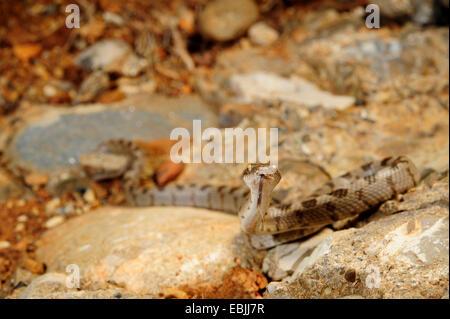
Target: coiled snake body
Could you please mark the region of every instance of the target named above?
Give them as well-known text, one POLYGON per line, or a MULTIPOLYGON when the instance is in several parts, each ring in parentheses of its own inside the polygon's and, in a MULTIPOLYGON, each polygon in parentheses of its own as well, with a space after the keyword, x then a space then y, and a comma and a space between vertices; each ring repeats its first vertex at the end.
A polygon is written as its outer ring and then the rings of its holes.
POLYGON ((90 177, 97 180, 123 175, 125 183, 125 191, 128 204, 136 206, 191 206, 236 213, 240 216, 242 230, 251 235, 251 241, 254 248, 262 249, 309 235, 334 222, 356 216, 365 211, 417 185, 420 174, 411 160, 404 156, 386 158, 382 160, 365 164, 359 168, 331 180, 306 198, 299 198, 294 201, 281 203, 273 203, 271 196, 272 191, 281 179, 281 175, 276 167, 263 164, 251 164, 243 173, 243 179, 247 187, 237 187, 202 185, 180 185, 161 188, 144 189, 137 184, 144 161, 144 154, 133 142, 114 140, 102 144, 98 149, 97 156, 103 156, 100 161, 107 160, 108 156, 125 156, 128 162, 125 171, 108 171, 104 169, 97 169, 99 157, 94 160, 88 156, 79 160, 90 177))

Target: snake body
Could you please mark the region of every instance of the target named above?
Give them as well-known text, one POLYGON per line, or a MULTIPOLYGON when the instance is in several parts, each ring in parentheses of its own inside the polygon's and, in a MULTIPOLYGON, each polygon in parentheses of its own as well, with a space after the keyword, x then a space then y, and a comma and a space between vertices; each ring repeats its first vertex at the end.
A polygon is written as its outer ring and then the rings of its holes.
POLYGON ((411 160, 405 156, 391 157, 369 163, 329 181, 311 195, 288 202, 276 203, 272 200, 271 193, 282 177, 277 167, 264 164, 251 164, 243 173, 243 179, 247 187, 238 187, 203 185, 180 185, 158 188, 144 189, 138 185, 139 176, 144 162, 144 154, 133 142, 118 140, 103 143, 96 152, 105 156, 122 156, 129 160, 125 170, 110 172, 95 167, 95 163, 87 158, 80 160, 86 172, 95 180, 123 175, 127 203, 134 206, 193 206, 239 214, 243 231, 251 235, 252 246, 262 249, 309 235, 337 221, 357 216, 361 213, 417 185, 420 176, 419 172, 411 160))

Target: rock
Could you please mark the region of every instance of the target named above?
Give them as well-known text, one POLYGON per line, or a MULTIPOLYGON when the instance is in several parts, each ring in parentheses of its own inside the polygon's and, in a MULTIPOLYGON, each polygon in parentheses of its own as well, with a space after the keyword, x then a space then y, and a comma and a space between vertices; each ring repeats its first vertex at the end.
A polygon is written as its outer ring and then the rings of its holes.
POLYGON ((277 40, 279 36, 277 31, 266 24, 267 23, 261 22, 259 22, 254 24, 250 27, 248 31, 248 35, 250 39, 250 41, 256 45, 264 46, 269 45, 276 41, 277 40))
POLYGON ((137 298, 138 296, 134 294, 131 294, 123 289, 114 287, 106 289, 94 289, 91 291, 85 290, 79 291, 76 287, 70 288, 66 285, 71 279, 65 274, 51 272, 40 276, 33 280, 30 285, 23 289, 20 293, 15 296, 10 296, 10 298, 27 299, 94 299, 92 298, 101 299, 115 299, 120 297, 125 298, 137 298))
POLYGON ((109 77, 105 72, 101 71, 95 71, 85 78, 81 84, 76 97, 73 102, 74 104, 90 102, 95 100, 99 96, 108 89, 109 85, 109 77))
POLYGON ((121 26, 124 24, 124 19, 118 14, 112 12, 104 11, 102 15, 102 16, 105 21, 114 25, 121 26))
POLYGON ((27 258, 25 261, 25 268, 29 271, 36 274, 43 274, 45 271, 45 265, 42 263, 40 263, 30 258, 27 258))
POLYGON ((292 74, 299 64, 305 63, 292 58, 296 56, 296 49, 289 46, 282 49, 286 54, 282 56, 276 50, 271 48, 271 46, 266 47, 251 47, 243 49, 234 47, 219 52, 213 69, 199 69, 194 76, 196 76, 194 85, 196 89, 205 101, 215 105, 224 105, 230 102, 230 77, 234 74, 261 72, 274 73, 283 76, 292 74))
POLYGON ((56 210, 56 214, 59 215, 69 215, 73 214, 75 210, 74 207, 73 203, 69 203, 66 205, 64 205, 60 207, 56 210))
POLYGON ((33 280, 29 286, 22 290, 19 296, 20 299, 24 299, 39 298, 38 296, 42 296, 46 298, 51 298, 52 294, 54 293, 63 287, 65 287, 66 281, 66 276, 62 274, 50 273, 41 276, 33 280), (41 293, 45 290, 45 294, 41 293))
POLYGON ((121 78, 117 80, 117 84, 120 91, 124 94, 128 96, 134 95, 140 93, 154 93, 156 88, 156 84, 154 80, 147 78, 144 74, 144 76, 136 78, 121 78))
POLYGON ((30 94, 31 90, 27 92, 31 95, 29 98, 35 100, 50 103, 69 103, 75 95, 75 89, 73 84, 69 81, 51 80, 46 83, 42 88, 42 92, 45 99, 42 99, 41 95, 42 95, 39 91, 34 95, 30 94))
POLYGON ((5 134, 7 143, 4 149, 4 155, 10 164, 10 169, 18 175, 35 172, 49 175, 47 188, 55 191, 63 189, 86 189, 89 184, 84 172, 80 172, 78 161, 79 155, 92 153, 101 142, 111 139, 142 140, 154 140, 160 138, 169 138, 173 128, 180 127, 191 129, 193 119, 200 119, 204 127, 217 126, 218 119, 209 106, 194 96, 186 96, 178 98, 169 98, 153 95, 139 94, 117 103, 75 106, 69 109, 55 108, 51 106, 37 106, 28 112, 21 113, 20 125, 16 125, 13 130, 2 130, 0 134, 5 134))
POLYGON ((118 60, 114 61, 111 65, 110 71, 115 71, 119 72, 125 76, 134 77, 143 72, 148 65, 148 60, 141 58, 134 54, 129 54, 122 60, 118 60))
POLYGON ((414 13, 412 19, 415 23, 422 25, 433 23, 435 22, 435 2, 437 1, 431 0, 415 0, 414 2, 415 8, 414 13))
POLYGON ((86 191, 83 195, 83 199, 88 203, 90 204, 94 203, 96 199, 96 195, 94 191, 91 188, 87 190, 86 191))
POLYGON ((19 233, 25 230, 25 224, 23 223, 17 223, 15 229, 14 227, 14 232, 18 232, 19 233))
POLYGON ((47 216, 50 216, 56 213, 57 208, 61 205, 61 202, 60 198, 56 197, 47 202, 45 207, 47 216))
MULTIPOLYGON (((106 207, 99 210, 69 220, 59 227, 46 232, 41 239, 37 252, 37 260, 46 263, 50 272, 64 272, 68 264, 75 264, 79 267, 83 291, 105 288, 112 285, 121 287, 130 294, 151 297, 163 297, 165 289, 172 288, 181 290, 191 295, 193 291, 202 292, 205 298, 218 295, 231 297, 225 288, 227 275, 233 274, 235 285, 242 285, 241 296, 255 297, 261 285, 261 275, 254 271, 247 270, 239 267, 251 267, 259 254, 247 246, 246 241, 240 234, 240 225, 237 217, 207 210, 179 207, 125 208, 106 207)), ((234 293, 238 287, 233 287, 234 293)))
POLYGON ((439 10, 443 10, 440 6, 448 8, 448 1, 420 0, 399 0, 395 1, 377 0, 372 3, 379 5, 381 14, 393 19, 401 19, 408 18, 418 24, 423 25, 437 22, 436 19, 441 14, 439 10))
POLYGON ((36 173, 32 173, 25 176, 25 183, 30 186, 35 187, 37 187, 45 185, 48 181, 48 177, 46 174, 36 173))
POLYGON ((3 240, 1 241, 0 242, 0 250, 9 248, 11 245, 9 241, 5 241, 3 240))
POLYGON ((78 158, 80 164, 88 175, 92 178, 96 180, 114 178, 121 176, 125 172, 129 165, 129 160, 127 156, 123 155, 103 153, 94 153, 92 154, 83 154, 78 158))
POLYGON ((77 65, 92 71, 98 70, 102 70, 106 72, 118 72, 127 76, 135 76, 147 66, 147 61, 136 56, 132 51, 131 47, 125 42, 121 40, 104 40, 96 43, 83 51, 74 59, 74 63, 77 65))
POLYGON ((21 288, 21 286, 25 287, 29 285, 33 280, 39 276, 38 274, 33 273, 25 268, 23 267, 18 267, 11 276, 10 278, 11 282, 11 287, 15 287, 12 295, 16 295, 16 296, 25 288, 21 288))
POLYGON ((397 0, 393 1, 391 0, 376 0, 372 2, 379 6, 382 15, 384 15, 390 18, 394 18, 407 17, 413 15, 414 11, 414 0, 397 0))
POLYGON ((215 68, 217 72, 212 74, 212 80, 215 82, 220 82, 223 77, 227 77, 231 74, 242 73, 260 72, 275 73, 279 75, 288 75, 295 71, 296 67, 292 65, 293 62, 302 63, 293 59, 297 51, 289 46, 285 46, 286 56, 281 56, 273 49, 270 47, 253 47, 242 49, 233 49, 225 50, 217 56, 215 68))
POLYGON ((45 227, 49 229, 57 226, 63 223, 65 219, 64 217, 59 215, 60 216, 55 216, 46 221, 45 226, 45 227))
POLYGON ((291 276, 280 282, 269 283, 265 297, 272 298, 284 297, 297 298, 342 298, 356 295, 366 298, 442 298, 449 289, 449 229, 448 184, 439 182, 433 188, 421 187, 405 196, 405 207, 410 207, 406 211, 374 221, 358 229, 350 229, 336 232, 321 242, 310 254, 307 263, 301 262, 291 276), (421 201, 421 207, 416 205, 421 201))
POLYGON ((277 281, 293 274, 294 271, 301 269, 309 265, 310 255, 313 250, 324 240, 333 235, 333 230, 326 228, 310 238, 304 241, 280 245, 268 251, 263 262, 263 272, 267 274, 271 279, 277 281))
MULTIPOLYGON (((374 103, 381 104, 403 99, 417 92, 437 100, 436 103, 448 104, 445 86, 448 81, 448 28, 428 29, 423 30, 417 29, 410 25, 411 31, 406 26, 400 31, 389 31, 385 33, 360 33, 356 31, 335 34, 307 41, 299 46, 298 53, 315 71, 315 83, 319 83, 323 89, 340 94, 350 94, 358 99, 359 103, 374 103), (422 63, 429 72, 423 74, 417 66, 422 63), (437 65, 442 66, 433 71, 431 65, 437 65), (433 49, 426 47, 425 43, 432 43, 433 49)), ((297 74, 311 77, 311 68, 306 68, 297 74)))
POLYGON ((178 27, 189 35, 193 35, 194 34, 196 30, 195 25, 195 15, 193 11, 183 7, 184 8, 181 8, 179 13, 178 16, 178 27))
POLYGON ((198 21, 200 33, 205 37, 210 38, 216 41, 227 41, 235 39, 242 35, 258 18, 259 14, 257 5, 255 4, 253 0, 215 0, 208 3, 204 9, 200 12, 198 21))
POLYGON ((233 75, 230 80, 230 85, 233 91, 238 95, 237 102, 242 103, 249 103, 257 101, 281 101, 293 103, 310 108, 317 107, 323 107, 327 109, 333 109, 342 110, 347 108, 355 103, 354 97, 348 96, 337 96, 321 90, 310 82, 295 76, 288 79, 279 76, 275 74, 260 72, 253 72, 255 73, 239 74, 233 75))
POLYGON ((91 46, 86 49, 77 56, 74 61, 76 65, 83 67, 92 71, 97 70, 107 70, 110 65, 117 60, 121 59, 132 51, 128 44, 121 40, 104 40, 98 42, 91 46))

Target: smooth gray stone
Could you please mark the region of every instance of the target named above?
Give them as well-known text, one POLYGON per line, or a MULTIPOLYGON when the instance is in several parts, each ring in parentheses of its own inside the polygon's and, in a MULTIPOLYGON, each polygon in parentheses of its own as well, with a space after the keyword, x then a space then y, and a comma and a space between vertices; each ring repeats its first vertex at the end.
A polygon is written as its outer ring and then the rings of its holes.
POLYGON ((103 141, 120 138, 130 140, 138 139, 151 140, 170 137, 171 130, 176 127, 183 127, 190 130, 194 119, 202 119, 202 128, 217 126, 218 121, 217 117, 209 107, 199 99, 194 97, 168 98, 152 95, 144 94, 135 96, 119 103, 105 105, 101 104, 93 104, 85 106, 78 106, 68 109, 56 108, 49 106, 43 106, 39 111, 28 118, 24 115, 22 127, 17 131, 6 148, 5 155, 10 158, 14 166, 33 171, 39 171, 48 173, 55 169, 78 165, 78 157, 82 154, 92 152, 103 141))

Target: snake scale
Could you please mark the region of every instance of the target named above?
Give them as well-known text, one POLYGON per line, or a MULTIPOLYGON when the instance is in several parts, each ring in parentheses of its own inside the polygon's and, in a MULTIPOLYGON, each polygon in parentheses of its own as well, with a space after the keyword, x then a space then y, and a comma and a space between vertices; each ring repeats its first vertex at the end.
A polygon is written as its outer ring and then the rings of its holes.
POLYGON ((111 140, 100 145, 94 157, 81 157, 80 162, 87 174, 95 180, 117 177, 123 175, 126 198, 129 205, 138 206, 193 206, 239 214, 242 230, 250 235, 252 245, 259 249, 265 249, 289 241, 307 236, 337 221, 357 216, 361 213, 417 185, 420 175, 416 167, 410 159, 405 156, 391 157, 369 163, 329 181, 311 195, 288 202, 277 203, 272 200, 271 192, 281 179, 281 174, 276 167, 265 164, 250 164, 242 174, 246 186, 238 187, 203 185, 180 185, 146 189, 139 186, 138 181, 145 159, 143 152, 137 145, 129 141, 119 140, 111 140), (114 171, 114 164, 106 168, 104 163, 118 156, 126 159, 127 163, 122 171, 114 171))

